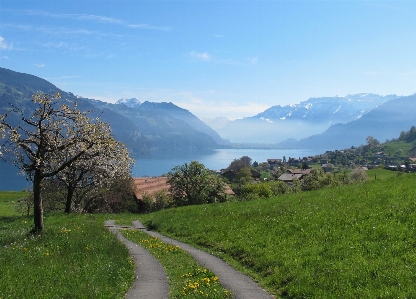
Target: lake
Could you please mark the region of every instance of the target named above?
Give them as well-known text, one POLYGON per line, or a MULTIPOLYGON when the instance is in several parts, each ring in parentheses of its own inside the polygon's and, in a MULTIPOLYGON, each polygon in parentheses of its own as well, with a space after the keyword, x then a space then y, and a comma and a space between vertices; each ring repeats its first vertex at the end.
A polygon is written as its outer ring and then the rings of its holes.
MULTIPOLYGON (((208 169, 215 170, 219 170, 226 167, 235 159, 241 158, 243 156, 249 156, 253 161, 261 162, 265 162, 269 159, 282 159, 284 155, 287 160, 291 157, 296 158, 320 154, 325 152, 325 150, 311 150, 289 149, 285 150, 279 149, 217 149, 212 151, 200 152, 157 152, 157 153, 134 157, 136 162, 133 171, 133 177, 154 176, 160 176, 167 173, 175 166, 193 161, 197 161, 205 165, 208 169)), ((19 169, 11 165, 0 161, 0 190, 17 191, 30 188, 32 182, 27 182, 23 176, 19 175, 19 169)))

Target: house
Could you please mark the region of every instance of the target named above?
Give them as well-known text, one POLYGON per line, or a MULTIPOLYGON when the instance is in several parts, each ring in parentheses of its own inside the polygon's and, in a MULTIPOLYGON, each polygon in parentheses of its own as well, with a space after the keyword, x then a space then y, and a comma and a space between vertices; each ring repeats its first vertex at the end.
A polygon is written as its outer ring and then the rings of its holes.
POLYGON ((269 164, 270 169, 273 169, 275 167, 280 167, 282 164, 282 159, 267 159, 267 163, 269 164))
POLYGON ((309 175, 312 170, 310 169, 288 169, 287 171, 278 178, 278 180, 283 181, 290 184, 294 182, 292 181, 296 179, 300 180, 304 177, 308 175, 309 175))
POLYGON ((299 169, 289 169, 285 172, 289 173, 294 174, 309 175, 312 170, 313 169, 301 169, 297 168, 299 169))
POLYGON ((323 164, 328 164, 328 159, 321 159, 320 162, 321 166, 325 165, 323 164))
POLYGON ((158 192, 163 191, 169 194, 169 187, 170 187, 167 183, 167 177, 145 177, 143 178, 134 178, 133 183, 134 181, 135 192, 135 196, 137 200, 142 201, 144 195, 148 195, 149 196, 154 197, 158 192))
MULTIPOLYGON (((137 200, 142 201, 144 196, 147 195, 153 198, 159 192, 165 192, 169 195, 170 194, 169 190, 170 186, 167 182, 168 177, 145 177, 143 178, 134 178, 133 181, 135 189, 134 188, 134 193, 137 200)), ((235 194, 231 188, 227 184, 225 192, 229 196, 234 196, 235 194)))
POLYGON ((292 182, 296 179, 300 180, 301 179, 303 175, 301 174, 285 173, 280 176, 279 176, 278 180, 282 181, 289 184, 294 183, 292 182))
POLYGON ((376 158, 380 158, 384 157, 384 152, 380 151, 381 152, 377 152, 375 155, 376 158))

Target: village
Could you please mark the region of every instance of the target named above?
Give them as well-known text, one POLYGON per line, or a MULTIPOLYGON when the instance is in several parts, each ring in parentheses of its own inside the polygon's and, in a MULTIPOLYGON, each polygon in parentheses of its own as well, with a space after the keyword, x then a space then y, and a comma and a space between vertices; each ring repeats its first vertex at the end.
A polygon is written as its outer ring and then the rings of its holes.
MULTIPOLYGON (((278 181, 286 183, 289 188, 296 181, 301 181, 310 175, 313 169, 322 169, 325 174, 332 174, 334 175, 347 173, 354 169, 360 168, 365 171, 370 169, 381 168, 393 171, 406 172, 416 172, 416 157, 406 157, 400 149, 394 154, 384 152, 385 146, 380 145, 373 147, 366 145, 351 149, 328 151, 320 155, 294 158, 294 157, 271 158, 266 161, 259 162, 255 161, 251 163, 251 158, 247 157, 243 157, 234 161, 245 160, 250 160, 249 166, 252 183, 258 183, 268 181, 278 181)), ((161 176, 159 177, 150 177, 134 178, 135 194, 136 198, 140 203, 146 196, 154 199, 157 194, 164 193, 168 194, 170 187, 167 176, 161 176)), ((229 196, 235 196, 232 186, 236 183, 235 178, 237 174, 243 167, 243 165, 234 168, 230 166, 219 170, 210 170, 214 173, 226 179, 226 194, 229 196)))

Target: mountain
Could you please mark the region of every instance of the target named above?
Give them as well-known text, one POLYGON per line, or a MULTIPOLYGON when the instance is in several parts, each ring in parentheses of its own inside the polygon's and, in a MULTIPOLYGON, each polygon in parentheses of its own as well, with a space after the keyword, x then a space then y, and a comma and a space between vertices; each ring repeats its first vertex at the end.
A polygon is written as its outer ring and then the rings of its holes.
MULTIPOLYGON (((123 100, 118 104, 112 104, 76 96, 69 92, 62 91, 51 83, 41 78, 27 74, 15 72, 11 70, 0 68, 0 115, 8 110, 11 104, 27 111, 33 111, 32 95, 36 93, 46 93, 53 94, 59 90, 61 94, 61 101, 72 102, 77 102, 80 110, 92 110, 92 117, 99 117, 110 124, 115 138, 123 142, 133 153, 145 153, 155 150, 175 150, 212 149, 218 146, 214 138, 207 134, 212 129, 206 130, 206 125, 189 112, 170 103, 154 103, 146 102, 142 104, 135 99, 123 100), (135 107, 130 107, 125 104, 135 104, 135 107)), ((16 122, 20 120, 15 118, 16 122)))
POLYGON ((374 94, 363 94, 348 95, 344 97, 329 97, 311 98, 298 104, 281 107, 280 105, 274 106, 255 116, 252 118, 256 118, 271 121, 284 121, 288 120, 303 121, 314 123, 345 123, 361 117, 376 107, 390 100, 398 98, 396 95, 382 96, 374 94))
POLYGON ((293 146, 311 149, 316 148, 320 149, 324 148, 329 149, 333 149, 348 148, 352 146, 358 146, 366 143, 366 137, 371 136, 383 142, 387 139, 395 138, 400 132, 409 130, 411 127, 416 125, 416 113, 413 111, 416 106, 416 94, 410 96, 402 97, 386 102, 372 110, 358 119, 344 124, 339 124, 333 125, 321 134, 313 135, 302 139, 293 146))
POLYGON ((134 108, 138 108, 140 106, 141 102, 135 98, 128 99, 126 98, 122 98, 115 103, 118 104, 123 104, 129 107, 134 108))
POLYGON ((251 117, 241 119, 226 123, 217 129, 222 138, 231 140, 233 142, 246 142, 275 143, 290 138, 300 139, 310 135, 319 133, 329 128, 332 124, 345 123, 358 119, 373 109, 386 102, 399 98, 395 95, 382 96, 374 94, 366 94, 362 94, 348 95, 344 97, 331 97, 311 98, 298 104, 287 105, 283 107, 279 105, 271 107, 263 112, 251 117))
POLYGON ((213 138, 218 144, 222 144, 224 142, 218 133, 190 112, 187 110, 179 107, 170 102, 169 103, 165 102, 157 103, 146 101, 144 103, 140 103, 137 99, 133 98, 131 99, 122 99, 118 101, 117 100, 117 104, 123 104, 129 107, 139 110, 143 112, 153 113, 152 111, 162 112, 166 113, 175 119, 183 121, 199 132, 205 133, 213 138))

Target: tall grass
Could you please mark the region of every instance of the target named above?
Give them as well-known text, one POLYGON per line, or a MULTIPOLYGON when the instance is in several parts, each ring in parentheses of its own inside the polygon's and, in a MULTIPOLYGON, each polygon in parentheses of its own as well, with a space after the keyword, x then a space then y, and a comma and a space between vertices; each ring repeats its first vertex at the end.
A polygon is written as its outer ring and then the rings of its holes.
POLYGON ((206 249, 226 259, 233 265, 252 275, 269 291, 284 298, 413 298, 416 293, 416 211, 416 177, 412 175, 406 175, 386 180, 373 181, 363 184, 345 186, 278 197, 272 199, 247 202, 197 206, 166 210, 143 216, 142 221, 148 226, 170 236, 206 249))

